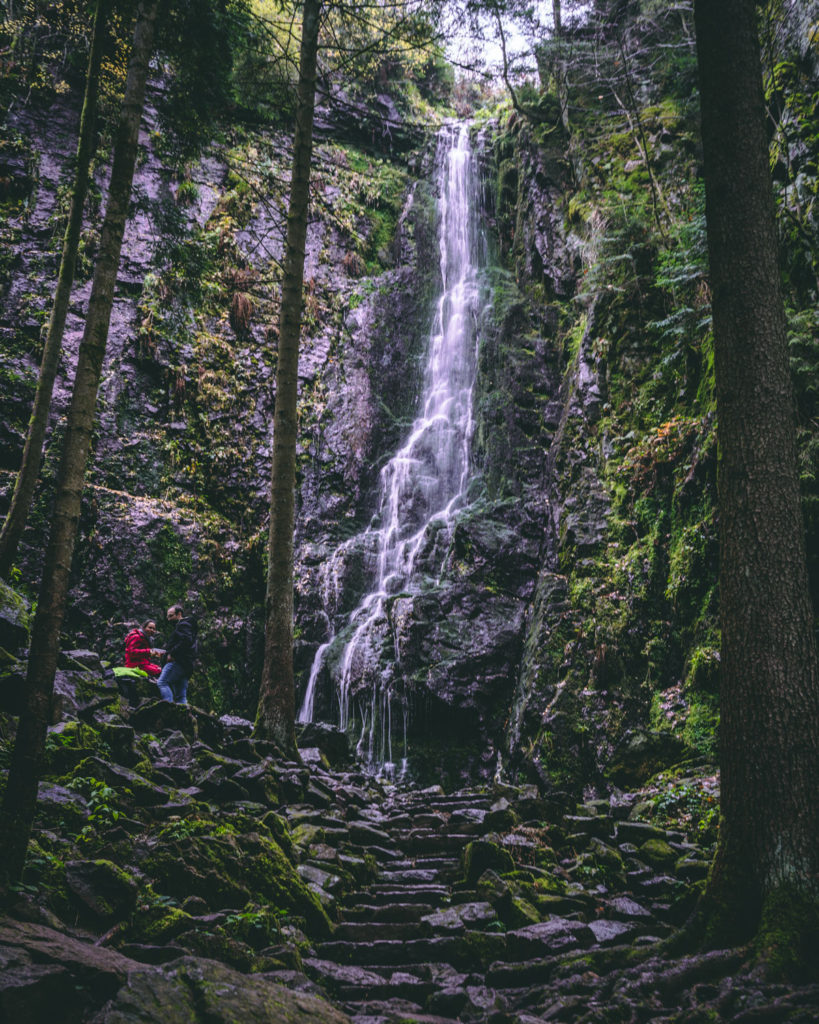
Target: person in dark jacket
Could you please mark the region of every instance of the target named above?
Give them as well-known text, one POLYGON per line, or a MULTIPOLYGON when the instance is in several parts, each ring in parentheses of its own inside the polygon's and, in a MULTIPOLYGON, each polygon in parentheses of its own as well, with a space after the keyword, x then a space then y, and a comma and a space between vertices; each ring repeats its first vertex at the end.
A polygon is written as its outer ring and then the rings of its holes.
POLYGON ((160 696, 165 701, 183 704, 187 703, 187 689, 197 654, 197 631, 195 619, 185 616, 181 605, 174 605, 167 610, 167 620, 174 630, 166 644, 167 662, 157 680, 160 696))
POLYGON ((151 641, 157 630, 156 621, 148 620, 141 627, 130 630, 125 639, 125 667, 130 668, 140 669, 148 673, 153 679, 161 674, 161 667, 152 661, 152 657, 158 653, 158 649, 151 646, 151 641))

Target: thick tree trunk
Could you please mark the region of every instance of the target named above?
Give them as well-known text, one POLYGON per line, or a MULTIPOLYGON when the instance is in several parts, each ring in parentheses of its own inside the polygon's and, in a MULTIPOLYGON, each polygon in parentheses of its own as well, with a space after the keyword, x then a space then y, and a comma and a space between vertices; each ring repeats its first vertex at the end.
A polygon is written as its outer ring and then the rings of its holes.
POLYGON ((795 430, 766 135, 754 0, 696 0, 695 11, 700 81, 715 344, 715 367, 719 445, 720 581, 722 643, 721 748, 722 792, 720 841, 707 892, 713 909, 711 941, 742 942, 757 933, 762 953, 786 969, 797 962, 815 921, 819 887, 819 694, 813 612, 809 597, 795 443, 795 430))
POLYGON ((266 601, 265 653, 256 721, 256 734, 277 743, 284 751, 295 755, 295 697, 293 663, 293 602, 295 469, 296 465, 298 358, 303 296, 303 279, 308 211, 317 61, 318 36, 321 0, 304 0, 297 106, 285 256, 281 298, 274 422, 269 539, 269 559, 266 601))
POLYGON ((109 0, 99 0, 94 21, 83 106, 80 123, 74 182, 69 217, 64 236, 60 268, 21 465, 15 484, 10 506, 0 534, 0 576, 7 576, 14 561, 31 505, 39 472, 43 446, 75 269, 88 181, 89 166, 95 147, 95 128, 101 60, 109 0))
POLYGON ((0 864, 8 881, 20 879, 34 813, 58 654, 60 632, 67 600, 70 568, 76 538, 84 480, 123 237, 131 193, 158 0, 145 0, 139 5, 121 115, 116 141, 105 217, 83 338, 81 343, 60 466, 50 532, 32 634, 27 673, 26 706, 20 719, 0 821, 0 864))

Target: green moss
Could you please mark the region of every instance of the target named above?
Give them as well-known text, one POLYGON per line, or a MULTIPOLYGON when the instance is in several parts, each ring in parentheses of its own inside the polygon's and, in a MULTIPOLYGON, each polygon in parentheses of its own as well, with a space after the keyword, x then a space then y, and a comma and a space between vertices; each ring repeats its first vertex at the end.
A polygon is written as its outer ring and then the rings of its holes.
POLYGON ((663 840, 654 838, 647 841, 639 847, 638 857, 656 869, 668 869, 676 862, 677 854, 669 844, 663 840))
POLYGON ((520 897, 512 896, 508 902, 508 906, 504 905, 501 909, 500 915, 504 923, 511 929, 521 928, 531 924, 540 923, 541 915, 530 902, 520 897))
POLYGON ((135 912, 127 930, 128 941, 153 945, 161 945, 171 940, 181 933, 189 930, 193 923, 191 916, 178 908, 161 905, 157 906, 142 906, 135 912))
POLYGON ((462 856, 462 863, 465 879, 468 885, 474 886, 484 871, 491 870, 500 874, 514 870, 514 862, 509 852, 497 844, 485 839, 480 839, 468 843, 462 856))
POLYGON ((178 899, 193 895, 203 898, 212 908, 245 906, 251 900, 258 904, 268 904, 273 911, 285 911, 306 921, 312 934, 327 934, 330 929, 329 919, 313 893, 308 890, 279 846, 272 838, 255 833, 237 835, 231 830, 220 830, 218 826, 197 834, 189 834, 172 841, 166 841, 151 851, 144 863, 144 869, 154 876, 157 890, 178 899))
POLYGON ((46 738, 44 761, 44 777, 54 779, 66 774, 87 758, 110 753, 108 745, 103 743, 100 732, 90 725, 77 721, 69 721, 62 723, 58 731, 50 731, 46 738))
POLYGON ((456 959, 461 966, 471 969, 476 965, 486 968, 491 963, 502 958, 506 950, 506 936, 487 932, 470 931, 457 939, 456 959))
POLYGON ((203 958, 221 961, 244 972, 249 972, 254 964, 254 953, 248 945, 227 932, 224 928, 220 927, 212 931, 197 929, 182 933, 177 937, 176 941, 190 951, 203 958))
POLYGON ((712 762, 717 760, 718 752, 719 705, 717 697, 707 694, 696 694, 692 696, 682 733, 685 741, 689 747, 703 757, 712 762))
POLYGON ((267 946, 282 942, 281 925, 283 914, 276 909, 268 906, 261 907, 257 905, 250 904, 241 911, 228 916, 220 927, 220 931, 254 949, 259 950, 267 946))
POLYGON ((776 980, 802 983, 819 979, 819 903, 815 894, 795 886, 783 885, 774 890, 764 900, 760 925, 754 944, 758 955, 765 965, 770 976, 776 980))
POLYGON ((10 619, 26 631, 30 630, 31 622, 31 611, 29 602, 14 588, 4 581, 0 579, 0 610, 10 619))
POLYGON ((67 855, 64 848, 58 851, 50 850, 48 841, 43 837, 40 841, 33 837, 29 842, 22 882, 24 887, 28 887, 47 899, 48 905, 59 914, 69 913, 71 903, 66 884, 66 871, 63 856, 67 855))

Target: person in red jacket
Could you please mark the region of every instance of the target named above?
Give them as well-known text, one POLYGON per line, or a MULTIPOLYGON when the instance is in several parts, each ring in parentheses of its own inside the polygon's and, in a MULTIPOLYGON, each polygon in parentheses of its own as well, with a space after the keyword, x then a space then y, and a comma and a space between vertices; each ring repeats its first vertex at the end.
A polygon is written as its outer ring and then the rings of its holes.
POLYGON ((157 649, 151 647, 151 639, 157 630, 156 621, 148 620, 140 627, 134 629, 128 633, 125 639, 125 667, 140 669, 148 673, 150 677, 155 678, 160 675, 161 667, 151 661, 151 656, 158 653, 157 649))

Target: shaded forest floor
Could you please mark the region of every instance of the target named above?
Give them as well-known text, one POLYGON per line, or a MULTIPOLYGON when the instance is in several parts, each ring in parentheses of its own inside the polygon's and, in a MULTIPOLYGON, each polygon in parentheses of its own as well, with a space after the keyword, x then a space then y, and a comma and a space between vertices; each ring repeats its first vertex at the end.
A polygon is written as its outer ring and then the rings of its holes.
MULTIPOLYGON (((386 786, 348 762, 345 739, 332 729, 313 726, 302 738, 304 764, 284 761, 271 745, 252 740, 249 723, 146 699, 128 709, 89 651, 65 655, 57 684, 65 720, 49 732, 47 769, 24 881, 11 895, 0 929, 0 1020, 49 1020, 58 1005, 66 1022, 319 1021, 533 1024, 540 1021, 591 1022, 815 1021, 819 1016, 819 987, 773 985, 755 970, 747 950, 728 950, 681 958, 662 955, 657 943, 683 925, 694 905, 708 866, 713 823, 693 795, 713 793, 717 780, 700 767, 632 793, 576 805, 564 795, 500 783, 457 791, 386 786)), ((13 719, 5 717, 2 753, 7 756, 13 719)))

